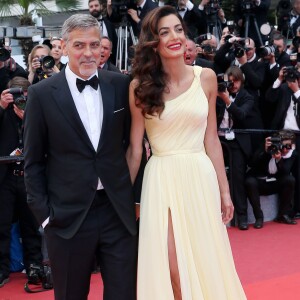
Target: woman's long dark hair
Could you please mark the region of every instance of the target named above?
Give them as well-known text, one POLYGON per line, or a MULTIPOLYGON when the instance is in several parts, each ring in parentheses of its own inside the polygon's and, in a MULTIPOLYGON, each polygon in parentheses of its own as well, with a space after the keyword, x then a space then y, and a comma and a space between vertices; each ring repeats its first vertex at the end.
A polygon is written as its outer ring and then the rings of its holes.
POLYGON ((147 114, 150 115, 161 114, 165 107, 162 94, 166 91, 167 74, 164 71, 159 54, 156 51, 159 41, 158 28, 158 23, 160 19, 169 15, 176 15, 184 28, 183 22, 181 17, 173 7, 167 5, 165 6, 159 7, 149 12, 143 21, 139 41, 136 47, 133 62, 132 74, 138 81, 137 85, 134 90, 134 95, 137 100, 135 102, 137 106, 142 108, 143 115, 147 114))

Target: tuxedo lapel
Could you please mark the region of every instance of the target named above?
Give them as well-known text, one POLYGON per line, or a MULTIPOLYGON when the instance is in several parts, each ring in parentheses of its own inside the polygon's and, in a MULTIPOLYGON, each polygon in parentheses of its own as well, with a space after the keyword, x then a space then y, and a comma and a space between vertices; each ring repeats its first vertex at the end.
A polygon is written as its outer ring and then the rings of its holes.
POLYGON ((106 137, 106 133, 113 116, 115 97, 115 93, 114 86, 103 76, 103 72, 98 72, 99 79, 100 83, 100 88, 102 97, 103 107, 103 121, 102 126, 99 143, 98 146, 97 151, 98 153, 103 145, 103 144, 106 137))
POLYGON ((69 123, 80 136, 85 143, 94 151, 94 149, 82 122, 79 115, 77 110, 69 88, 65 75, 65 71, 63 70, 56 75, 57 81, 52 85, 53 97, 61 111, 63 115, 69 123))

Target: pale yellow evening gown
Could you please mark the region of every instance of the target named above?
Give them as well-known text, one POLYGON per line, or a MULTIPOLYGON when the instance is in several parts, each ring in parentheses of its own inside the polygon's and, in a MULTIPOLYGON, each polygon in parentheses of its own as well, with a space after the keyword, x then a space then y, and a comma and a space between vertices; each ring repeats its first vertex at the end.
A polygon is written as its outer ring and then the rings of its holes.
POLYGON ((200 83, 201 67, 194 67, 195 78, 189 89, 173 100, 166 102, 165 109, 160 117, 151 117, 145 120, 146 129, 153 153, 145 169, 141 200, 138 269, 138 300, 174 300, 170 278, 167 241, 168 223, 168 209, 171 211, 183 300, 238 300, 246 298, 235 269, 226 228, 221 219, 220 196, 216 174, 211 161, 205 151, 203 142, 207 124, 208 108, 208 102, 200 83))

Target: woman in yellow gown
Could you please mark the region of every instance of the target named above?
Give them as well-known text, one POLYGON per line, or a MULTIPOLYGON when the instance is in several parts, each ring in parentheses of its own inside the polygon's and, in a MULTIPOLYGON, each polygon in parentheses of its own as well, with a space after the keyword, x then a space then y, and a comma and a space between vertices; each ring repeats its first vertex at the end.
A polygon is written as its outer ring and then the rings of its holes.
POLYGON ((163 6, 151 11, 144 20, 140 37, 136 50, 133 72, 134 76, 130 89, 130 107, 132 116, 131 139, 127 154, 127 158, 132 180, 136 177, 141 157, 144 131, 146 129, 153 155, 147 163, 144 175, 141 199, 137 291, 139 300, 169 300, 173 299, 196 300, 238 300, 246 298, 235 269, 225 224, 233 218, 233 209, 226 177, 221 147, 217 134, 215 108, 217 87, 216 78, 212 70, 188 66, 183 62, 186 43, 185 31, 182 19, 171 6, 163 6))

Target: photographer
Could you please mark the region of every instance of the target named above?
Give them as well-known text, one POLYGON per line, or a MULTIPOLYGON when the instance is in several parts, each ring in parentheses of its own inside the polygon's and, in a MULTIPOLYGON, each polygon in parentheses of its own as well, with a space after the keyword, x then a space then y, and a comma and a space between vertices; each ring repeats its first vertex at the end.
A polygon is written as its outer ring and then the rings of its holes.
POLYGON ((28 68, 29 72, 28 77, 28 81, 32 84, 34 84, 53 75, 54 73, 58 73, 59 69, 55 66, 55 61, 53 57, 51 56, 51 52, 50 48, 46 45, 42 44, 43 45, 38 45, 34 47, 29 55, 28 60, 28 68))
MULTIPOLYGON (((10 242, 11 226, 14 221, 15 213, 20 226, 20 231, 22 239, 24 263, 27 275, 32 275, 30 267, 31 263, 38 266, 42 265, 41 242, 41 238, 38 230, 39 226, 35 218, 31 212, 27 204, 27 197, 24 182, 24 176, 23 163, 14 163, 8 163, 0 164, 0 255, 0 288, 9 281, 10 265, 10 242)), ((25 92, 30 84, 27 79, 20 77, 14 77, 8 84, 9 88, 19 87, 19 92, 16 93, 9 89, 4 90, 1 94, 0 103, 0 156, 21 155, 23 148, 23 131, 22 122, 24 111, 24 105, 26 102, 26 96, 25 92)))
POLYGON ((19 65, 18 65, 10 55, 11 50, 10 47, 5 45, 4 39, 0 39, 0 89, 0 93, 7 88, 7 85, 10 80, 15 77, 18 76, 22 77, 27 79, 28 76, 26 71, 19 65))
MULTIPOLYGON (((270 103, 276 106, 275 112, 271 124, 271 129, 280 130, 284 129, 287 130, 299 131, 300 127, 300 108, 299 104, 300 96, 300 74, 297 66, 293 67, 283 67, 280 71, 278 77, 271 88, 267 91, 265 100, 270 103)), ((297 159, 297 165, 293 170, 293 174, 296 180, 295 189, 294 205, 293 207, 294 213, 297 217, 300 216, 300 171, 300 159, 297 159)), ((296 149, 300 149, 300 137, 297 133, 296 138, 296 149)))
POLYGON ((229 168, 232 176, 228 179, 232 182, 231 187, 231 193, 237 219, 239 230, 248 230, 247 209, 247 201, 244 183, 247 163, 252 153, 252 149, 250 136, 248 134, 240 133, 236 133, 231 129, 245 129, 249 128, 248 123, 248 119, 253 112, 254 101, 252 96, 243 88, 244 78, 243 74, 239 68, 235 66, 228 68, 225 74, 228 78, 227 82, 219 79, 218 86, 218 95, 216 108, 218 132, 220 140, 226 147, 229 151, 229 155, 233 158, 229 168))
POLYGON ((291 62, 290 57, 286 52, 286 38, 282 35, 276 32, 272 37, 270 44, 259 49, 260 56, 265 63, 265 75, 264 82, 261 89, 261 96, 260 109, 262 113, 264 124, 266 128, 270 128, 270 124, 272 120, 275 110, 275 106, 265 101, 265 94, 268 89, 273 85, 274 81, 278 78, 280 69, 285 66, 291 66, 291 62))
MULTIPOLYGON (((299 19, 300 13, 300 0, 294 0, 290 2, 292 3, 292 9, 290 13, 290 17, 289 24, 291 29, 292 35, 293 37, 297 35, 297 29, 300 25, 300 17, 299 19)), ((290 38, 290 37, 291 36, 287 37, 290 38)))
POLYGON ((259 149, 255 155, 248 172, 245 184, 248 198, 253 210, 256 221, 255 220, 254 228, 259 229, 263 227, 263 222, 264 218, 260 203, 260 195, 269 195, 278 193, 279 199, 279 209, 276 222, 294 225, 298 223, 288 215, 291 213, 291 206, 294 196, 295 178, 291 173, 292 169, 296 166, 297 154, 294 149, 295 135, 291 132, 283 130, 265 139, 264 148, 263 150, 259 149))
POLYGON ((239 37, 233 36, 227 40, 227 42, 218 49, 215 56, 215 61, 219 67, 220 66, 223 71, 227 69, 230 65, 234 65, 239 66, 243 73, 245 78, 245 89, 254 97, 255 103, 258 107, 258 101, 260 93, 259 91, 262 86, 265 75, 265 64, 258 60, 255 52, 256 50, 254 41, 251 39, 243 39, 239 37))
POLYGON ((263 46, 260 42, 262 38, 259 29, 263 24, 267 23, 267 17, 271 1, 269 0, 242 0, 236 2, 234 15, 235 21, 239 28, 240 36, 247 38, 250 38, 254 40, 256 45, 263 46), (249 17, 249 21, 248 28, 246 28, 246 18, 249 17), (246 29, 248 29, 248 36, 245 36, 246 29), (255 19, 258 27, 256 31, 255 24, 255 19))

